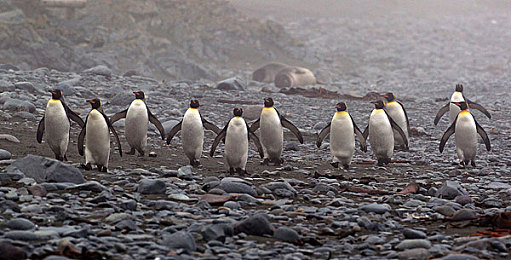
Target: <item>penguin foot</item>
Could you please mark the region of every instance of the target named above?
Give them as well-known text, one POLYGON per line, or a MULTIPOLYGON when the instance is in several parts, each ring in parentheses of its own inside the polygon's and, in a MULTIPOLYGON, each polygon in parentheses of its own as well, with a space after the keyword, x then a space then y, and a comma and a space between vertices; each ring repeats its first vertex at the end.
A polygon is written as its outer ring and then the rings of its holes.
POLYGON ((280 166, 284 163, 284 159, 280 158, 281 159, 275 159, 275 166, 280 166))
POLYGON ((384 159, 378 159, 377 164, 377 166, 384 166, 384 159))
POLYGON ((125 154, 131 155, 134 155, 135 153, 135 148, 132 147, 130 151, 125 154))
POLYGON ((268 158, 264 158, 262 162, 261 161, 261 165, 267 165, 265 166, 269 165, 270 160, 268 158))
POLYGON ((67 156, 65 154, 63 158, 64 158, 64 161, 68 161, 67 156))
POLYGON ((144 151, 137 151, 139 152, 138 157, 144 157, 145 154, 144 151))
POLYGON ((345 170, 348 170, 350 166, 349 164, 344 164, 343 167, 345 170))
POLYGON ((55 158, 60 161, 63 161, 64 159, 64 157, 60 155, 55 155, 55 158))
POLYGON ((234 175, 235 173, 235 172, 234 168, 230 167, 229 169, 229 173, 230 175, 234 175))
POLYGON ((246 170, 244 170, 240 168, 236 168, 236 172, 237 174, 242 176, 246 174, 247 174, 246 170))
POLYGON ((92 169, 92 165, 89 163, 85 164, 81 164, 80 166, 87 171, 93 170, 92 169))
POLYGON ((105 166, 98 166, 98 170, 102 172, 107 172, 107 167, 105 166))
POLYGON ((471 160, 471 165, 472 167, 476 167, 476 164, 474 160, 471 160))
POLYGON ((339 162, 333 162, 331 163, 330 163, 333 167, 337 169, 338 167, 339 169, 339 162))
POLYGON ((197 160, 190 160, 190 165, 195 168, 196 167, 198 167, 202 164, 197 160))

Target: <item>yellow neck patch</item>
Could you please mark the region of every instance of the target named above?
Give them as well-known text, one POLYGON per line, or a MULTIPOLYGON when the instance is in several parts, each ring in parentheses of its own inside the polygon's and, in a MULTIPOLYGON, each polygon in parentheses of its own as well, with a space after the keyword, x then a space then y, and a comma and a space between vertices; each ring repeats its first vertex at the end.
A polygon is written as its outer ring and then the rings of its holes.
POLYGON ((460 113, 460 115, 467 115, 471 113, 467 110, 462 110, 460 113))

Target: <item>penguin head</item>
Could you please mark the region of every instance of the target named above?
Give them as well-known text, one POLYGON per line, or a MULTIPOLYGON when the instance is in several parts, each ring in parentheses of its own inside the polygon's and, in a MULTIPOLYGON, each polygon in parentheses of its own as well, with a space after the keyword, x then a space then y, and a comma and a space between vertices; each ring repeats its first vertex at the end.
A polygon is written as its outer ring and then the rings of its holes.
POLYGON ((376 100, 378 101, 374 101, 373 104, 375 105, 375 109, 383 109, 384 107, 384 102, 381 100, 376 100))
POLYGON ((100 99, 96 98, 89 100, 86 101, 91 104, 92 108, 93 109, 97 109, 101 107, 101 103, 100 99))
POLYGON ((337 102, 336 108, 338 112, 345 111, 346 111, 347 107, 346 103, 344 102, 339 102, 338 104, 337 102))
POLYGON ((387 102, 391 102, 395 100, 395 96, 394 93, 390 92, 388 94, 387 92, 384 96, 384 98, 385 98, 387 102))
POLYGON ((456 91, 457 92, 461 92, 462 94, 463 90, 463 85, 461 84, 456 84, 455 92, 456 91))
POLYGON ((243 112, 242 108, 237 107, 235 108, 234 108, 233 112, 234 116, 239 117, 241 117, 243 113, 243 112))
POLYGON ((194 99, 195 100, 191 100, 190 103, 190 108, 195 108, 195 109, 199 108, 200 104, 199 105, 199 101, 194 99))
POLYGON ((266 98, 264 100, 264 106, 267 107, 273 107, 274 103, 273 99, 270 97, 266 98))
POLYGON ((59 89, 54 89, 56 90, 51 90, 50 93, 52 93, 52 99, 61 99, 63 96, 63 94, 61 90, 59 89))
POLYGON ((141 99, 142 101, 145 97, 145 95, 143 91, 134 91, 136 92, 132 92, 135 94, 136 98, 137 99, 141 99))
POLYGON ((467 110, 468 108, 468 103, 464 101, 462 102, 450 102, 456 105, 463 111, 463 110, 467 110))

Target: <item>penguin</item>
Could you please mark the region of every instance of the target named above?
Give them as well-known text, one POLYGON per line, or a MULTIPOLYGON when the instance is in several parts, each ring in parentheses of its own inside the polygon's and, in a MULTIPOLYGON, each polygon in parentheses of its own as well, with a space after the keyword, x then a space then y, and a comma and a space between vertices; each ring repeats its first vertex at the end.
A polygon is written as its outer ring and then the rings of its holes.
POLYGON ((107 172, 110 153, 110 135, 109 130, 112 132, 117 143, 120 156, 122 157, 122 150, 119 138, 109 119, 104 112, 102 108, 101 101, 97 98, 86 101, 91 104, 91 110, 87 116, 84 126, 80 132, 77 145, 79 154, 83 156, 84 154, 84 140, 85 142, 85 163, 84 168, 91 171, 93 163, 97 166, 99 171, 107 172))
POLYGON ((125 133, 126 139, 132 150, 126 154, 135 155, 135 150, 139 152, 139 156, 143 157, 145 153, 145 149, 147 142, 147 129, 148 121, 155 125, 161 136, 162 140, 165 140, 165 136, 164 129, 161 123, 150 111, 145 102, 145 95, 143 91, 134 91, 135 99, 126 110, 124 110, 113 115, 110 119, 112 125, 117 121, 125 117, 125 133))
POLYGON ((262 159, 264 157, 263 148, 258 138, 254 133, 250 131, 248 125, 242 116, 243 111, 242 108, 234 108, 233 112, 234 116, 220 132, 215 139, 211 148, 210 156, 213 157, 216 148, 221 140, 225 140, 225 147, 224 151, 227 163, 229 166, 229 173, 233 176, 235 169, 238 174, 243 175, 247 174, 246 166, 248 155, 248 146, 249 140, 253 141, 257 148, 262 159))
POLYGON ((387 113, 384 109, 384 103, 381 99, 372 103, 376 106, 375 107, 370 116, 368 125, 362 134, 365 140, 369 135, 369 141, 371 145, 373 152, 377 158, 378 162, 377 165, 382 166, 390 163, 393 154, 394 144, 393 129, 396 129, 404 141, 405 147, 406 149, 408 146, 408 140, 405 133, 399 126, 387 113))
POLYGON ((454 102, 460 102, 467 101, 470 106, 471 107, 480 111, 484 114, 491 120, 491 115, 483 106, 468 99, 463 95, 463 84, 456 84, 455 91, 452 95, 449 103, 448 103, 439 110, 434 120, 434 125, 437 125, 442 116, 449 110, 449 124, 452 124, 457 115, 461 111, 458 106, 454 105, 454 102))
MULTIPOLYGON (((402 103, 396 100, 395 94, 390 92, 383 95, 387 102, 385 108, 389 116, 396 122, 406 135, 407 141, 409 138, 409 132, 410 130, 409 125, 409 121, 407 113, 402 103)), ((404 147, 404 141, 401 137, 397 130, 393 129, 394 135, 394 145, 397 147, 404 147)))
POLYGON ((216 134, 221 133, 219 128, 202 117, 198 109, 200 105, 198 100, 191 100, 188 110, 185 113, 181 121, 171 129, 167 136, 166 142, 169 144, 174 136, 181 130, 182 134, 182 142, 185 155, 189 158, 191 166, 196 167, 200 165, 199 160, 203 150, 204 131, 203 127, 214 132, 216 134))
POLYGON ((63 93, 60 89, 50 90, 52 97, 48 102, 46 107, 45 114, 40 121, 38 125, 36 137, 37 141, 41 144, 43 136, 46 129, 46 140, 51 149, 54 153, 56 159, 61 161, 65 160, 67 161, 66 153, 68 148, 70 124, 70 120, 76 121, 80 127, 84 127, 84 121, 74 112, 70 109, 64 101, 63 93))
POLYGON ((468 109, 470 105, 465 101, 460 102, 453 102, 453 104, 459 107, 460 111, 449 128, 446 130, 441 139, 439 149, 441 154, 447 141, 452 134, 455 134, 456 151, 462 167, 467 167, 469 162, 475 168, 475 158, 477 151, 477 133, 481 136, 488 152, 491 148, 490 141, 486 132, 477 122, 468 109))
POLYGON ((303 144, 303 138, 301 133, 298 128, 279 113, 274 107, 274 102, 272 98, 264 98, 264 107, 261 112, 260 117, 251 126, 249 131, 254 132, 260 127, 260 138, 264 152, 263 164, 268 164, 269 162, 273 162, 277 165, 281 165, 284 159, 280 159, 283 148, 283 131, 282 127, 288 128, 298 139, 301 144, 303 144))
POLYGON ((340 163, 343 165, 344 169, 348 169, 350 165, 355 149, 355 139, 354 134, 357 135, 360 142, 361 150, 365 152, 367 151, 366 143, 362 133, 351 116, 347 111, 347 106, 345 102, 341 102, 336 105, 337 112, 334 115, 329 123, 320 132, 317 138, 316 144, 318 148, 320 147, 322 142, 327 135, 330 134, 330 149, 333 160, 331 164, 334 168, 338 168, 340 163))

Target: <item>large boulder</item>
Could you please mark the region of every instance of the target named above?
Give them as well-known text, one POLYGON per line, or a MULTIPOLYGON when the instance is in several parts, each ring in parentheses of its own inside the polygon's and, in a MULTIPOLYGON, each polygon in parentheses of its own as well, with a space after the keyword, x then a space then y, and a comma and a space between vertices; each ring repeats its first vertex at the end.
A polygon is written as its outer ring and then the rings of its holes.
POLYGON ((265 235, 272 235, 273 237, 274 232, 274 228, 265 215, 261 214, 257 214, 242 221, 238 222, 234 225, 234 234, 244 233, 248 235, 262 236, 265 235))
POLYGON ((69 164, 61 162, 57 160, 51 159, 45 157, 28 154, 26 157, 18 159, 11 164, 7 169, 7 173, 11 173, 22 172, 27 177, 33 178, 35 180, 39 183, 50 182, 72 182, 70 183, 80 184, 86 182, 81 172, 75 167, 69 164))

